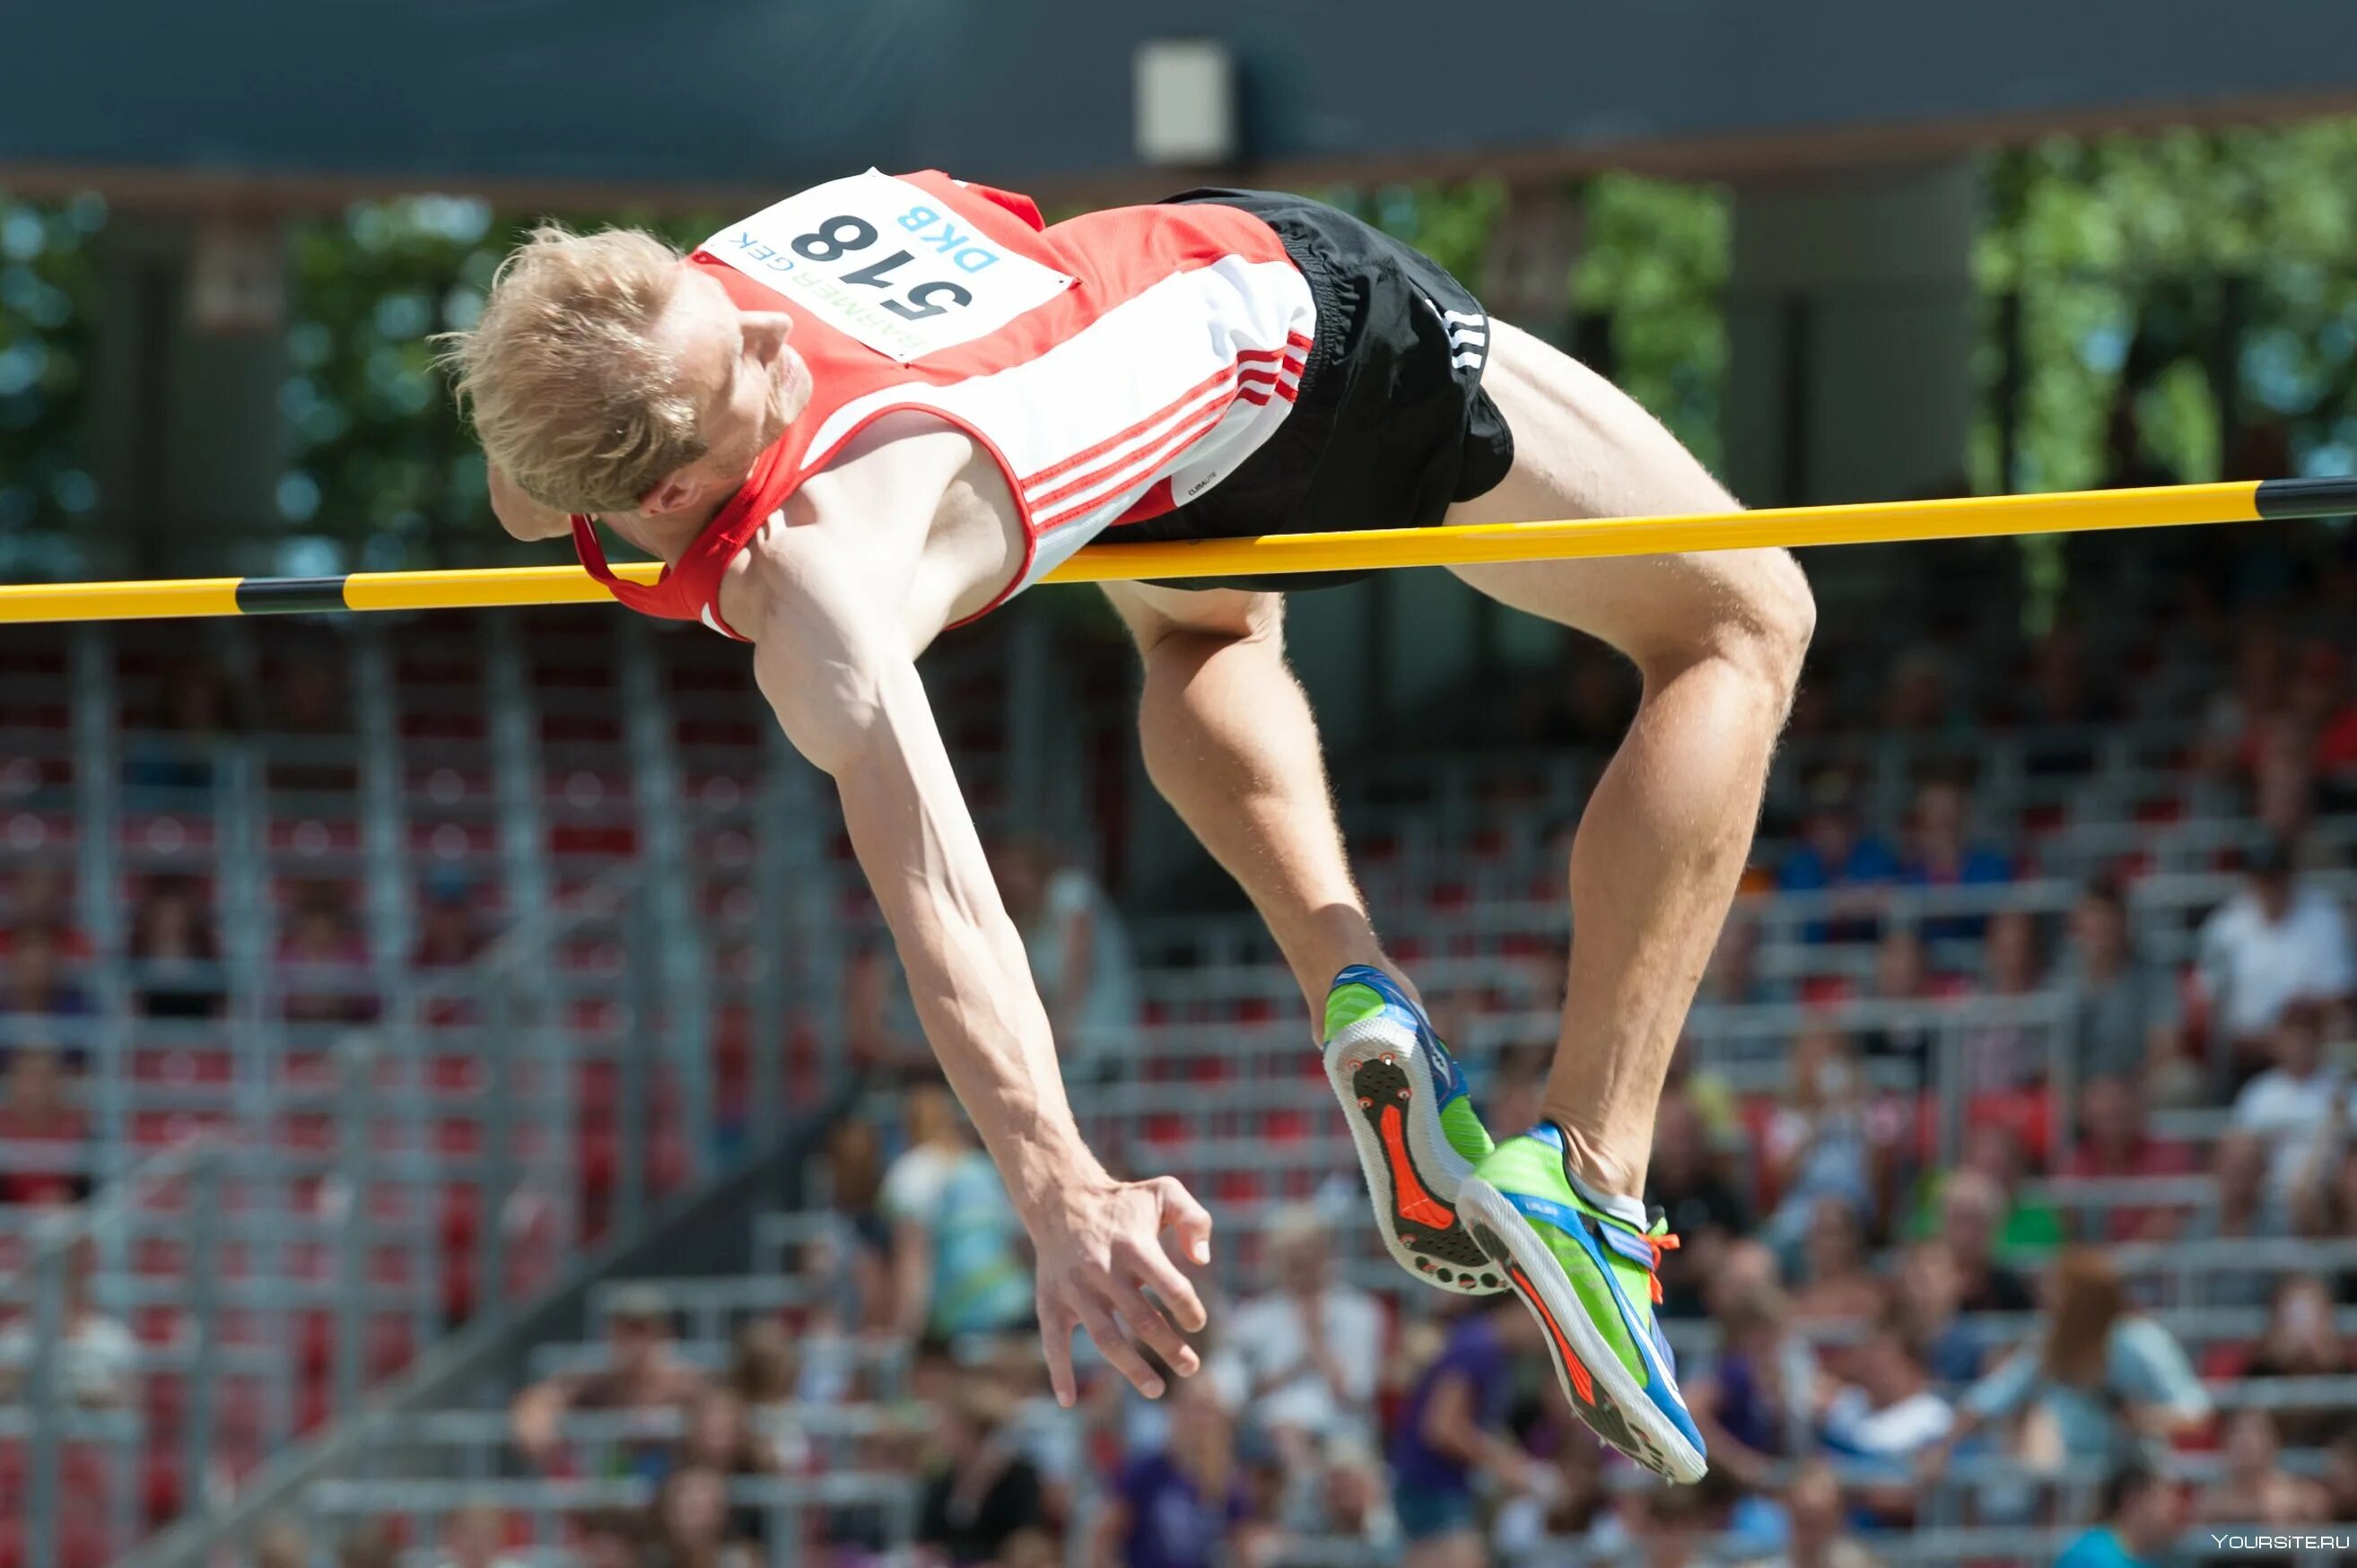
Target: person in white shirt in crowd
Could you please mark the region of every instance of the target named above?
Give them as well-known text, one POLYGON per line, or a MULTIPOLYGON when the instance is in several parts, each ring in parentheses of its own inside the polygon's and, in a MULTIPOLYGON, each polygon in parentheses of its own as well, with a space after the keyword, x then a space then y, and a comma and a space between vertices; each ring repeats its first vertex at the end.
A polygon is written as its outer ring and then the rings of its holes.
POLYGON ((507 1553, 507 1522, 499 1508, 475 1503, 453 1510, 442 1525, 440 1568, 523 1568, 521 1560, 507 1553))
POLYGON ((2315 1003, 2298 1000, 2282 1010, 2271 1032, 2272 1065, 2251 1079, 2236 1096, 2231 1115, 2232 1125, 2259 1138, 2268 1150, 2268 1196, 2271 1206, 2280 1212, 2300 1183, 2314 1176, 2332 1150, 2345 1120, 2336 1113, 2349 1092, 2346 1079, 2324 1061, 2325 1014, 2315 1003))
POLYGON ((1827 1392, 1818 1416, 1818 1435, 1825 1450, 1854 1462, 1864 1473, 1860 1502, 1878 1517, 1901 1524, 1911 1519, 1915 1509, 1914 1465, 1920 1455, 1946 1438, 1956 1422, 1953 1407, 1934 1390, 1925 1357, 1910 1339, 1902 1319, 1889 1314, 1846 1359, 1850 1379, 1827 1392))
POLYGON ((2330 892, 2297 875, 2297 844, 2277 837, 2255 849, 2245 861, 2246 885, 2207 917, 2199 932, 2195 978, 2210 1013, 2212 1039, 2239 1057, 2249 1058, 2290 1004, 2306 1000, 2326 1007, 2329 1024, 2346 1025, 2352 997, 2357 997, 2357 952, 2345 908, 2330 892))
POLYGON ((909 1337, 931 1336, 944 1339, 1010 1330, 1031 1320, 1035 1308, 1032 1277, 1023 1259, 1021 1226, 996 1168, 974 1142, 945 1084, 927 1083, 911 1087, 903 1107, 909 1145, 886 1171, 879 1202, 894 1240, 892 1269, 896 1326, 909 1337))
POLYGON ((1039 840, 1017 838, 1002 844, 991 860, 1006 908, 1021 933, 1028 964, 1049 1013, 1051 1033, 1068 1073, 1102 1074, 1119 1061, 1134 1034, 1140 1012, 1139 979, 1130 940, 1111 897, 1092 875, 1039 840))
POLYGON ((1242 1363, 1247 1379, 1247 1417, 1276 1443, 1289 1477, 1314 1475, 1318 1450, 1329 1438, 1372 1438, 1372 1406, 1383 1355, 1352 1352, 1383 1345, 1387 1329, 1382 1308, 1368 1293, 1333 1278, 1327 1232, 1331 1221, 1315 1207, 1302 1206, 1278 1215, 1266 1239, 1272 1289, 1239 1303, 1222 1337, 1242 1363))
MULTIPOLYGON (((115 1409, 133 1404, 138 1393, 137 1343, 128 1328, 98 1309, 90 1288, 94 1255, 87 1240, 77 1247, 69 1266, 60 1337, 58 1391, 61 1399, 86 1410, 115 1409)), ((0 1333, 0 1404, 27 1399, 34 1356, 34 1325, 27 1313, 0 1333)))

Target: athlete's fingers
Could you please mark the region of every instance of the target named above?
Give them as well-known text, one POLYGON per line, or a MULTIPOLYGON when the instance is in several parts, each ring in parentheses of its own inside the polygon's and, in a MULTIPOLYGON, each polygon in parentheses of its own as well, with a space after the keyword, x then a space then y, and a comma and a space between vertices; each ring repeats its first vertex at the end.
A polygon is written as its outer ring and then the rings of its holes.
POLYGON ((1184 1254, 1197 1265, 1209 1263, 1212 1223, 1211 1215, 1175 1177, 1161 1176, 1146 1183, 1156 1197, 1159 1209, 1158 1229, 1170 1229, 1178 1235, 1184 1254))
POLYGON ((1042 1291, 1039 1304, 1041 1338, 1054 1396, 1061 1407, 1071 1408, 1076 1402, 1076 1381, 1073 1369, 1071 1341, 1075 1323, 1074 1316, 1056 1298, 1042 1291))
POLYGON ((1103 1357, 1146 1398, 1159 1398, 1166 1385, 1123 1333, 1110 1312, 1092 1295, 1076 1288, 1075 1310, 1103 1357))
POLYGON ((1117 1275, 1110 1285, 1109 1297, 1135 1337, 1157 1354, 1178 1377, 1190 1377, 1200 1368, 1200 1358, 1162 1311, 1157 1309, 1133 1283, 1117 1275))
POLYGON ((1153 1289, 1178 1326, 1188 1333, 1200 1331, 1207 1320, 1207 1314, 1193 1283, 1164 1253, 1157 1241, 1134 1247, 1116 1245, 1116 1274, 1134 1277, 1153 1289))

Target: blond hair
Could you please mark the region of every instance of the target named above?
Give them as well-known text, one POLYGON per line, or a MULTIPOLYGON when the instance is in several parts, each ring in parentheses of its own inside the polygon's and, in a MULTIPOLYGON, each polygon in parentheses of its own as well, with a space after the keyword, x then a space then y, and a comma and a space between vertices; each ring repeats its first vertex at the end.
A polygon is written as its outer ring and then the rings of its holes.
POLYGON ((443 336, 440 364, 454 375, 457 396, 469 410, 486 457, 535 501, 558 510, 587 513, 631 510, 662 478, 706 454, 694 400, 682 390, 673 356, 651 335, 679 281, 681 254, 664 241, 640 231, 617 229, 584 235, 553 224, 533 230, 496 272, 481 315, 473 328, 443 336))

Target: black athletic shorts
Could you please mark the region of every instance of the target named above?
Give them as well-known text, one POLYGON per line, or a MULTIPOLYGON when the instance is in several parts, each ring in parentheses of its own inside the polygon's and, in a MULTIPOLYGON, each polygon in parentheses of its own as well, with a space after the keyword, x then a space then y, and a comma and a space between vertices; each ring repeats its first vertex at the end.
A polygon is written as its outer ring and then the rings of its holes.
MULTIPOLYGON (((1431 526, 1439 522, 1450 504, 1480 496, 1501 482, 1512 464, 1513 440, 1502 416, 1479 383, 1490 348, 1488 317, 1475 296, 1437 263, 1345 212, 1294 194, 1201 188, 1167 199, 1235 206, 1269 224, 1311 287, 1317 323, 1294 406, 1273 435, 1209 492, 1165 514, 1113 530, 1103 542, 1116 543, 1431 526)), ((1167 580, 1164 586, 1290 591, 1357 580, 1363 571, 1167 580)))

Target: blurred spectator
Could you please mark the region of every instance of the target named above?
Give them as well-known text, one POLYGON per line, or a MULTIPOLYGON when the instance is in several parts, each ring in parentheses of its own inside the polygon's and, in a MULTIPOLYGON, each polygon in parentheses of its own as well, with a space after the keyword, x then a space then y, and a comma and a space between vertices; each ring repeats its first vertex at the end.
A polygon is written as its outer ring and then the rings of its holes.
POLYGON ((1140 1004, 1135 964, 1126 929, 1108 894, 1090 874, 1038 840, 1021 839, 1006 843, 993 859, 993 869, 1008 912, 1022 933, 1033 974, 1047 1006, 1055 1041, 1069 1070, 1096 1071, 1123 1058, 1135 1028, 1140 1004))
POLYGON ((1801 1465, 1782 1494, 1789 1539, 1781 1553, 1760 1561, 1755 1568, 1876 1568, 1876 1558, 1849 1533, 1840 1481, 1832 1469, 1821 1461, 1801 1465))
POLYGON ((28 1205, 80 1201, 92 1187, 85 1159, 91 1131, 90 1119, 73 1101, 62 1053, 41 1043, 26 1043, 9 1052, 0 1069, 0 1203, 28 1205))
POLYGON ((888 943, 870 941, 856 944, 845 961, 842 1006, 845 1051, 856 1077, 864 1083, 888 1084, 907 1081, 936 1069, 929 1048, 917 1031, 901 1027, 895 1005, 899 996, 899 971, 895 955, 888 943))
MULTIPOLYGON (((2015 875, 2011 860, 1996 848, 1971 838, 1971 798, 1961 780, 1934 779, 1918 786, 1910 821, 1907 849, 1900 868, 1900 882, 1908 886, 1935 888, 1996 885, 2010 882, 2015 875)), ((1982 917, 1964 915, 1928 916, 1922 922, 1922 935, 1930 942, 1979 936, 1985 924, 1982 917)))
MULTIPOLYGON (((1632 666, 1611 650, 1584 638, 1566 644, 1559 725, 1546 743, 1577 750, 1602 753, 1617 748, 1636 710, 1639 693, 1632 666)), ((1551 693, 1556 682, 1545 683, 1551 693)))
MULTIPOLYGON (((2217 1197, 2214 1207, 2195 1208, 2186 1228, 2187 1239, 2211 1241, 2267 1238, 2283 1233, 2280 1215, 2268 1200, 2268 1147, 2255 1134, 2231 1132, 2221 1137, 2214 1150, 2217 1197)), ((2220 1270, 2201 1281, 2205 1305, 2254 1306, 2266 1300, 2266 1276, 2255 1271, 2220 1270)))
POLYGON ((1947 1436, 1955 1421, 1953 1406, 1933 1389, 1932 1373, 1920 1351, 1909 1339, 1903 1315, 1889 1313, 1846 1359, 1851 1380, 1830 1390, 1818 1416, 1818 1437, 1829 1451, 1867 1468, 1883 1485, 1896 1488, 1899 1496, 1883 1499, 1877 1508, 1904 1520, 1913 1509, 1909 1489, 1916 1456, 1947 1436))
POLYGON ((1951 694, 1948 661, 1939 649, 1928 643, 1918 643, 1903 649, 1891 661, 1884 691, 1880 728, 1907 736, 1937 735, 1955 727, 1961 720, 1951 694))
POLYGON ((358 772, 352 759, 350 710, 339 649, 324 643, 298 650, 296 656, 285 659, 268 686, 271 727, 276 736, 296 740, 296 746, 274 746, 266 775, 268 788, 298 792, 341 792, 356 788, 358 772))
MULTIPOLYGON (((1877 947, 1870 997, 1876 1003, 1911 1009, 1925 1008, 1952 997, 1953 987, 1942 985, 1932 974, 1928 949, 1921 934, 1910 925, 1893 923, 1886 929, 1877 947)), ((1920 1015, 1887 1021, 1862 1035, 1861 1048, 1867 1060, 1893 1063, 1904 1069, 1903 1082, 1910 1090, 1920 1091, 1929 1086, 1940 1026, 1935 1019, 1920 1015)))
POLYGON ((1768 1487, 1773 1464, 1803 1452, 1818 1400, 1816 1362, 1807 1344, 1790 1328, 1791 1309, 1783 1292, 1770 1281, 1741 1286, 1722 1297, 1715 1311, 1722 1332, 1718 1359, 1699 1382, 1686 1385, 1691 1409, 1716 1468, 1724 1468, 1731 1478, 1754 1490, 1768 1487))
POLYGON ((2134 949, 2126 898, 2117 884, 2099 880, 2083 890, 2070 917, 2067 945, 2055 979, 2073 994, 2073 1020, 2064 1037, 2073 1050, 2073 1077, 2082 1083, 2099 1078, 2140 1080, 2149 1064, 2174 1054, 2178 1015, 2175 982, 2164 970, 2142 961, 2134 949))
POLYGON ((1954 1175, 1975 1174, 1987 1177, 2001 1194, 2003 1218, 1996 1240, 1996 1254, 2009 1261, 2047 1258, 2067 1238, 2061 1214, 2048 1197, 2027 1187, 2031 1169, 2024 1141, 2025 1132, 2043 1139, 2050 1132, 2042 1095, 2022 1105, 2006 1104, 2001 1114, 1986 1115, 1968 1124, 1954 1175))
MULTIPOLYGON (((2355 1372, 2350 1348, 2336 1328, 2332 1298, 2322 1281, 2311 1275, 2287 1275, 2279 1280, 2274 1292, 2267 1325, 2242 1374, 2248 1380, 2346 1378, 2355 1372)), ((2298 1446, 2318 1446, 2329 1440, 2343 1413, 2331 1408, 2283 1410, 2280 1423, 2284 1438, 2298 1446)))
POLYGON ((1276 1217, 1265 1241, 1272 1287, 1267 1294, 1241 1302, 1233 1311, 1222 1337, 1241 1359, 1248 1379, 1247 1409, 1250 1419, 1276 1443, 1291 1475, 1313 1471, 1317 1448, 1329 1438, 1371 1436, 1375 1380, 1387 1335, 1383 1311, 1373 1296, 1333 1278, 1326 1232, 1329 1219, 1313 1208, 1299 1207, 1276 1217))
MULTIPOLYGON (((569 1411, 614 1411, 662 1418, 651 1429, 683 1413, 705 1390, 705 1375, 678 1359, 673 1350, 671 1305, 658 1287, 637 1283, 616 1292, 607 1309, 607 1364, 597 1371, 559 1374, 526 1388, 511 1407, 511 1430, 517 1447, 536 1465, 547 1467, 561 1453, 561 1420, 569 1411)), ((637 1464, 642 1470, 657 1474, 668 1465, 668 1443, 658 1443, 651 1450, 640 1445, 637 1464)))
POLYGON ((726 1384, 710 1384, 701 1389, 686 1407, 678 1454, 683 1463, 708 1467, 727 1475, 774 1475, 780 1468, 774 1444, 754 1429, 748 1402, 726 1384))
POLYGON ((2264 1409, 2247 1408, 2234 1412, 2225 1423, 2224 1474, 2202 1493, 2196 1507, 2199 1517, 2210 1524, 2255 1526, 2276 1530, 2330 1522, 2330 1495, 2319 1482, 2290 1474, 2281 1464, 2281 1445, 2274 1418, 2264 1409))
POLYGON ((2003 1187, 1984 1174, 1969 1169, 1953 1172, 1938 1191, 1938 1238, 1946 1247, 1957 1273, 1961 1308, 1967 1313, 2019 1313, 2030 1310, 2035 1299, 2021 1277, 1996 1259, 1996 1247, 2008 1206, 2003 1187))
POLYGON ((1019 1251, 1023 1232, 995 1165, 969 1139, 959 1111, 945 1086, 921 1083, 909 1090, 904 1104, 908 1146, 886 1174, 880 1196, 881 1211, 892 1225, 895 1318, 902 1333, 950 1337, 1009 1330, 1029 1320, 1035 1310, 1032 1282, 1019 1251))
MULTIPOLYGON (((676 1466, 710 1470, 726 1477, 776 1476, 784 1469, 775 1445, 752 1427, 745 1402, 728 1388, 714 1386, 704 1389, 687 1408, 683 1430, 673 1462, 676 1466)), ((734 1539, 758 1542, 766 1538, 766 1517, 759 1508, 744 1504, 730 1509, 728 1533, 734 1539)))
POLYGON ((838 1120, 826 1132, 822 1168, 824 1183, 823 1219, 830 1234, 827 1264, 834 1272, 834 1305, 845 1333, 889 1329, 896 1321, 896 1305, 892 1291, 892 1230, 881 1209, 884 1179, 881 1136, 873 1121, 851 1115, 838 1120))
POLYGON ((1769 1190, 1778 1195, 1777 1208, 1766 1221, 1765 1239, 1787 1255, 1797 1252, 1818 1201, 1829 1197, 1870 1213, 1881 1186, 1879 1168, 1889 1149, 1871 1120, 1865 1082, 1846 1036, 1828 1024, 1805 1028, 1793 1042, 1788 1063, 1789 1085, 1784 1102, 1770 1114, 1762 1139, 1769 1190))
POLYGON ((574 1515, 578 1556, 582 1568, 640 1568, 648 1526, 643 1511, 619 1508, 598 1508, 574 1515))
POLYGON ((2183 1509, 2174 1487, 2155 1470, 2137 1461, 2118 1468, 2105 1486, 2103 1522, 2072 1541, 2057 1561, 2055 1568, 2158 1568, 2173 1560, 2172 1550, 2182 1523, 2183 1509))
POLYGON ((210 789, 213 780, 215 746, 235 727, 227 680, 213 662, 200 656, 178 659, 170 664, 146 727, 128 741, 124 777, 135 810, 188 810, 188 792, 210 789))
POLYGON ((78 1018, 89 1015, 91 1006, 86 993, 64 976, 65 946, 57 929, 42 921, 16 925, 9 941, 5 979, 0 982, 0 1015, 32 1019, 78 1018))
POLYGON ((2298 840, 2313 825, 2319 792, 2316 762, 2311 745, 2312 729, 2287 714, 2266 721, 2261 727, 2249 762, 2246 813, 2265 831, 2285 840, 2298 840))
POLYGON ((1701 1283, 1714 1273, 1722 1246, 1750 1229, 1750 1208, 1712 1147, 1701 1112, 1682 1087, 1673 1087, 1664 1093, 1658 1109, 1645 1198, 1666 1214, 1671 1231, 1684 1239, 1681 1250, 1664 1254, 1658 1273, 1663 1290, 1663 1316, 1691 1318, 1703 1313, 1701 1283))
POLYGON ((1725 921, 1713 950, 1695 999, 1697 1006, 1745 1007, 1760 1005, 1785 1000, 1789 988, 1762 975, 1759 963, 1762 935, 1760 923, 1738 911, 1725 921))
POLYGON ((369 956, 366 943, 351 925, 342 889, 330 884, 309 887, 297 900, 278 951, 283 1016, 296 1025, 358 1025, 375 1017, 379 1001, 369 983, 369 956))
POLYGON ((2284 1207, 2301 1178, 2314 1176, 2330 1147, 2329 1140, 2341 1124, 2341 1110, 2349 1090, 2344 1079, 2324 1065, 2323 1015, 2313 1004, 2299 1001, 2287 1005, 2270 1027, 2271 1065, 2250 1079, 2234 1099, 2231 1125, 2265 1143, 2269 1151, 2269 1195, 2272 1205, 2284 1207))
MULTIPOLYGON (((139 1347, 126 1326, 98 1309, 91 1291, 96 1256, 87 1238, 74 1247, 67 1273, 58 1388, 62 1398, 85 1410, 119 1409, 132 1405, 140 1393, 138 1372, 139 1347)), ((27 1313, 0 1332, 0 1403, 24 1395, 35 1349, 35 1327, 27 1313)))
POLYGON ((671 1471, 659 1483, 651 1510, 650 1546, 644 1559, 647 1568, 756 1568, 759 1559, 753 1543, 733 1535, 726 1476, 711 1469, 688 1465, 671 1471))
POLYGON ((338 1541, 336 1560, 339 1568, 399 1568, 401 1550, 382 1521, 372 1520, 351 1526, 338 1541))
POLYGON ((1787 893, 1833 893, 1834 912, 1805 928, 1811 941, 1865 940, 1873 930, 1880 890, 1898 880, 1899 862, 1888 845, 1862 827, 1848 775, 1830 769, 1809 780, 1808 801, 1797 841, 1777 867, 1777 886, 1787 893))
MULTIPOLYGON (((2100 1076, 2084 1083, 2078 1099, 2081 1138, 2063 1165, 2061 1174, 2073 1179, 2116 1180, 2176 1177, 2193 1174, 2197 1165, 2190 1147, 2152 1136, 2140 1089, 2135 1079, 2100 1076)), ((2118 1204, 2104 1210, 2107 1240, 2167 1240, 2177 1229, 2177 1212, 2168 1208, 2118 1204)))
POLYGON ((311 1568, 312 1552, 309 1538, 298 1524, 289 1519, 274 1518, 265 1521, 255 1533, 252 1560, 253 1568, 311 1568))
POLYGON ((507 1520, 500 1509, 487 1504, 474 1504, 453 1510, 443 1523, 441 1534, 442 1555, 437 1568, 522 1568, 520 1560, 506 1554, 507 1520))
POLYGON ((2357 989, 2357 960, 2345 911, 2329 891, 2297 875, 2295 844, 2276 838, 2254 850, 2245 862, 2246 884, 2204 920, 2197 940, 2196 978, 2217 1039, 2229 1049, 2246 1048, 2266 1039, 2288 1006, 2308 1000, 2341 1010, 2357 989))
POLYGON ((1329 1440, 1320 1450, 1318 1491, 1286 1516, 1286 1525, 1299 1533, 1323 1539, 1338 1539, 1392 1558, 1399 1547, 1399 1529, 1381 1455, 1369 1441, 1353 1436, 1329 1440))
POLYGON ((1544 1347, 1535 1321, 1514 1296, 1502 1296, 1461 1309, 1437 1356, 1423 1370, 1400 1408, 1389 1450, 1405 1568, 1480 1568, 1485 1561, 1477 1503, 1477 1477, 1510 1492, 1542 1489, 1548 1482, 1544 1470, 1501 1430, 1514 1380, 1514 1359, 1539 1354, 1544 1347))
POLYGON ((2062 1251, 2047 1277, 2047 1305, 2032 1343, 2022 1348, 1973 1386, 1961 1403, 1956 1429, 1933 1455, 1940 1461, 1959 1440, 1987 1425, 2007 1423, 2005 1449, 2032 1471, 2051 1471, 2070 1463, 2124 1463, 2207 1419, 2212 1404, 2182 1348, 2159 1323, 2129 1312, 2119 1274, 2108 1256, 2093 1247, 2075 1246, 2062 1251))
POLYGON ((785 1404, 795 1398, 797 1367, 794 1348, 782 1323, 773 1316, 756 1316, 740 1323, 733 1336, 727 1387, 756 1412, 785 1404))
POLYGON ((35 860, 19 864, 4 922, 0 922, 0 952, 7 951, 20 931, 38 929, 52 935, 62 957, 77 961, 90 956, 90 945, 77 926, 70 877, 65 865, 51 860, 35 860))
POLYGON ((918 1540, 958 1568, 992 1562, 1009 1535, 1046 1524, 1040 1477, 1035 1466, 1004 1436, 1013 1403, 1002 1390, 982 1376, 967 1376, 935 1410, 935 1433, 939 1446, 939 1465, 923 1487, 919 1507, 918 1540))
POLYGON ((128 950, 140 1012, 148 1018, 201 1019, 218 1016, 223 1005, 223 984, 218 971, 220 950, 211 918, 194 879, 172 875, 152 878, 133 917, 128 950))
POLYGON ((1983 1348, 1981 1338, 1961 1314, 1961 1278, 1951 1249, 1940 1241, 1920 1241, 1908 1246, 1900 1257, 1893 1282, 1892 1320, 1911 1346, 1918 1347, 1937 1383, 1949 1386, 1969 1382, 1980 1374, 1983 1348))
POLYGON ((1809 1326, 1870 1321, 1880 1311, 1886 1294, 1869 1264, 1865 1228, 1859 1209, 1848 1200, 1828 1193, 1813 1205, 1800 1251, 1801 1264, 1792 1306, 1794 1321, 1809 1326))
POLYGON ((1254 1561, 1251 1509, 1243 1469, 1238 1461, 1232 1417, 1208 1381, 1199 1378, 1176 1381, 1167 1397, 1171 1406, 1167 1443, 1162 1451, 1134 1455, 1112 1488, 1101 1518, 1096 1562, 1103 1568, 1212 1568, 1222 1563, 1254 1561))
POLYGON ((2330 1518, 2337 1521, 2357 1520, 2357 1422, 2345 1422, 2326 1448, 2324 1477, 2330 1518))
MULTIPOLYGON (((2007 1095, 2047 1077, 2047 1033, 2021 1021, 1978 1023, 1964 1032, 1958 1063, 1965 1093, 1976 1096, 2007 1095)), ((2023 1002, 2036 994, 2043 986, 2042 964, 2036 919, 2031 911, 2006 909, 1987 918, 1985 930, 1983 976, 1974 993, 1976 999, 1997 1004, 2023 1002)))
POLYGON ((427 888, 421 898, 417 936, 411 956, 411 967, 424 971, 469 968, 482 953, 486 941, 472 903, 472 893, 465 883, 438 881, 427 888))

